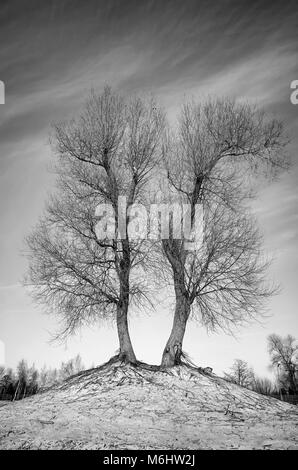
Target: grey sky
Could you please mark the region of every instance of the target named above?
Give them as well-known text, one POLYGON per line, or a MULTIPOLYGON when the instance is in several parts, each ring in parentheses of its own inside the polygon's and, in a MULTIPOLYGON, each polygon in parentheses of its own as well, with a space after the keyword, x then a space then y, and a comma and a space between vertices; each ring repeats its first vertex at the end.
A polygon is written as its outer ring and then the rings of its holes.
MULTIPOLYGON (((33 305, 20 283, 26 264, 20 253, 24 237, 36 222, 48 192, 52 190, 53 178, 47 169, 52 157, 47 142, 51 122, 71 117, 78 110, 91 87, 99 91, 107 83, 124 92, 154 92, 173 118, 185 94, 199 98, 210 94, 229 95, 258 102, 284 121, 292 140, 289 150, 293 161, 291 172, 262 192, 255 206, 265 237, 265 246, 276 258, 270 275, 282 284, 283 292, 270 302, 270 317, 263 323, 238 332, 237 340, 225 335, 208 335, 198 326, 189 324, 184 347, 196 361, 204 365, 211 365, 218 372, 229 367, 235 357, 247 360, 259 373, 267 374, 266 336, 273 332, 298 336, 297 307, 297 274, 298 196, 297 189, 298 107, 290 103, 290 82, 298 78, 298 7, 296 1, 203 1, 199 0, 123 1, 9 1, 2 0, 0 14, 0 79, 6 84, 6 105, 0 105, 0 338, 5 343, 7 364, 14 366, 22 356, 38 365, 45 363, 54 365, 80 351, 86 364, 98 363, 108 358, 117 348, 116 332, 110 325, 85 331, 69 342, 68 347, 49 345, 50 332, 56 331, 56 320, 41 314, 41 309, 33 305)), ((132 335, 138 356, 150 362, 158 362, 170 328, 171 316, 166 306, 162 306, 152 316, 131 318, 132 335)))

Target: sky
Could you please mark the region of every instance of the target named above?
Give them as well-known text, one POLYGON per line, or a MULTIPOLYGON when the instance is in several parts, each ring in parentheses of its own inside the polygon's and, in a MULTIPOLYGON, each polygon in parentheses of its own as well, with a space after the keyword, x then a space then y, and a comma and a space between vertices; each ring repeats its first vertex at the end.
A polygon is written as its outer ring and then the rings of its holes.
MULTIPOLYGON (((270 301, 267 319, 236 331, 234 336, 206 333, 201 325, 188 323, 183 349, 201 366, 211 366, 218 375, 229 369, 236 357, 246 360, 259 375, 270 376, 266 338, 270 333, 298 335, 297 306, 298 242, 298 154, 298 106, 291 103, 291 82, 298 79, 298 6, 296 1, 263 1, 143 0, 75 1, 53 0, 48 2, 1 0, 0 13, 0 79, 5 83, 5 104, 0 104, 0 350, 7 366, 14 367, 22 357, 39 367, 45 365, 54 366, 80 353, 86 366, 97 365, 109 359, 117 349, 117 336, 114 324, 99 324, 79 332, 64 345, 50 341, 58 326, 56 317, 45 315, 40 306, 35 306, 21 282, 28 263, 22 254, 25 237, 36 223, 48 196, 54 188, 54 179, 49 169, 53 157, 48 142, 51 123, 71 118, 78 112, 91 88, 100 92, 106 84, 124 93, 153 93, 173 120, 185 96, 200 100, 209 95, 227 96, 256 102, 271 114, 283 121, 291 141, 288 148, 292 163, 291 169, 276 182, 261 189, 254 206, 264 238, 264 247, 275 260, 267 275, 281 284, 281 293, 270 301)), ((166 305, 157 305, 151 316, 136 312, 129 320, 132 339, 138 359, 158 364, 171 327, 172 310, 166 305)))

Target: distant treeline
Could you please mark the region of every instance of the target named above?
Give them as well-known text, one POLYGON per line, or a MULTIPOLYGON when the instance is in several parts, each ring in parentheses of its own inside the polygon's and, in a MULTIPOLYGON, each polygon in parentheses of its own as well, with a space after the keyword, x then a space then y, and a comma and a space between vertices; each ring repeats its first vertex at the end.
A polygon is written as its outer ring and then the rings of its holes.
POLYGON ((10 368, 5 368, 0 366, 0 400, 19 400, 35 394, 39 391, 52 385, 57 384, 69 377, 85 369, 79 354, 76 357, 66 362, 62 362, 60 368, 49 368, 45 366, 39 371, 33 364, 30 368, 24 359, 19 362, 15 371, 10 368))
POLYGON ((270 357, 270 363, 269 368, 275 373, 275 381, 273 382, 266 378, 258 378, 247 362, 240 359, 235 360, 229 372, 225 372, 225 379, 231 382, 250 389, 262 394, 276 396, 298 396, 298 342, 293 336, 289 335, 282 337, 272 333, 268 338, 268 350, 270 357))
POLYGON ((257 392, 264 395, 269 395, 274 396, 279 393, 279 388, 277 383, 272 381, 267 378, 261 378, 256 376, 254 370, 250 367, 246 361, 240 359, 236 359, 231 367, 229 372, 224 372, 224 378, 228 381, 257 392))

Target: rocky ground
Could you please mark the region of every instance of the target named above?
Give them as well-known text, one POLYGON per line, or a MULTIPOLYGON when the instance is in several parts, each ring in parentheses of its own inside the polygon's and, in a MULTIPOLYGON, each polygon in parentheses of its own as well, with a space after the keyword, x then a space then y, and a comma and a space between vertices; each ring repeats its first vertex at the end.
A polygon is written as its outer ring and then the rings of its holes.
POLYGON ((187 366, 180 366, 166 372, 112 362, 99 368, 86 371, 38 395, 0 407, 0 449, 195 449, 298 449, 298 407, 253 392, 229 383, 217 376, 200 373, 197 369, 187 366))

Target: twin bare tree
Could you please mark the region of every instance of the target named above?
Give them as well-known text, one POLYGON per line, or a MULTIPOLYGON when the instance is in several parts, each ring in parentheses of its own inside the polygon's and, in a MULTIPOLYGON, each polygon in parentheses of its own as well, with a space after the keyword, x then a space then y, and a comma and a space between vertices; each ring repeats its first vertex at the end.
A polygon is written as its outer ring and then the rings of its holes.
POLYGON ((60 314, 63 325, 60 335, 67 336, 84 324, 110 318, 116 318, 121 360, 137 363, 128 328, 128 312, 134 304, 140 307, 154 297, 154 286, 148 279, 155 277, 174 288, 175 304, 172 330, 163 353, 162 367, 171 367, 181 362, 183 338, 188 320, 193 317, 210 329, 222 328, 226 329, 262 314, 264 302, 275 290, 265 282, 267 263, 262 256, 261 241, 256 222, 250 213, 248 201, 256 194, 253 179, 260 174, 267 178, 278 174, 286 165, 284 154, 285 141, 281 124, 249 105, 227 100, 210 100, 201 106, 191 102, 183 107, 175 131, 169 130, 165 114, 154 101, 138 98, 126 99, 106 88, 101 95, 92 94, 78 119, 55 126, 52 142, 56 155, 57 191, 51 198, 39 223, 27 240, 30 263, 28 278, 36 300, 50 307, 51 311, 60 314), (178 204, 188 208, 180 224, 189 221, 188 235, 176 236, 173 229, 174 213, 169 216, 170 228, 166 237, 161 234, 159 240, 131 236, 129 226, 137 217, 136 212, 129 209, 138 203, 148 208, 158 180, 162 185, 165 202, 178 204), (103 238, 97 236, 96 226, 98 222, 97 207, 101 204, 110 204, 116 220, 114 234, 103 238), (119 200, 123 196, 127 202, 125 213, 119 210, 119 200), (195 217, 199 206, 203 217, 195 217), (196 235, 199 231, 202 235, 199 240, 196 235))

